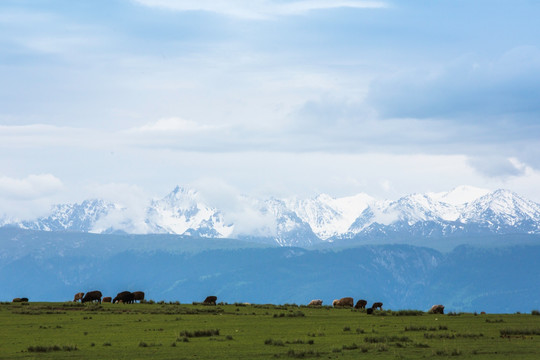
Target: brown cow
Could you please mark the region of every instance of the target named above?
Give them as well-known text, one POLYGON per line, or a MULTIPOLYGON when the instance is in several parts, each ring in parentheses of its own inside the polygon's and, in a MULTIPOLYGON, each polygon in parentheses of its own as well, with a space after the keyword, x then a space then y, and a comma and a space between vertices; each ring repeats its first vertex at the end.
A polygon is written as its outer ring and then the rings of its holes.
POLYGON ((355 309, 365 309, 367 304, 367 301, 362 299, 360 301, 359 299, 355 306, 355 309))
POLYGON ((379 308, 377 309, 382 310, 383 303, 381 302, 376 302, 372 305, 372 309, 376 309, 379 308))
POLYGON ((310 306, 322 306, 323 302, 323 301, 319 299, 314 299, 316 300, 311 300, 309 304, 307 305, 310 306))
POLYGON ((433 305, 428 312, 430 314, 444 314, 444 306, 442 305, 433 305))
POLYGON ((217 297, 215 296, 209 296, 204 300, 203 304, 208 305, 216 305, 217 297))
POLYGON ((80 292, 75 294, 73 302, 76 302, 82 300, 83 296, 84 298, 84 293, 82 292, 80 292))
POLYGON ((352 297, 345 297, 338 300, 334 300, 333 305, 335 307, 351 307, 351 309, 354 305, 354 301, 352 297))
POLYGON ((102 302, 105 303, 111 303, 112 301, 112 297, 103 297, 102 302))
POLYGON ((137 291, 133 292, 134 297, 134 301, 137 301, 142 302, 144 300, 145 294, 144 292, 140 291, 137 291))
POLYGON ((83 303, 87 302, 91 302, 98 301, 98 303, 101 303, 102 294, 101 292, 96 290, 96 291, 87 292, 84 296, 81 301, 83 303))

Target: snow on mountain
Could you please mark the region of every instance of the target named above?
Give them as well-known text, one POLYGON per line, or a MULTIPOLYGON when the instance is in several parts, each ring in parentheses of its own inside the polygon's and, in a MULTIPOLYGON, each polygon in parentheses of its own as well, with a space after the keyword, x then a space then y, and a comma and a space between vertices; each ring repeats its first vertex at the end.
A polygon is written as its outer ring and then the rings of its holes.
POLYGON ((163 198, 150 201, 146 207, 134 211, 119 204, 108 203, 102 200, 87 200, 79 204, 67 204, 54 206, 49 216, 30 221, 9 224, 27 229, 53 231, 71 231, 105 233, 121 231, 127 233, 166 233, 218 238, 230 237, 234 235, 264 239, 285 246, 310 246, 324 241, 331 242, 338 239, 365 238, 383 238, 390 235, 405 238, 446 236, 457 233, 470 234, 540 233, 540 205, 525 199, 508 190, 489 192, 484 189, 462 186, 448 192, 406 195, 397 200, 377 200, 365 194, 336 199, 324 194, 308 199, 293 198, 285 199, 252 199, 248 214, 259 214, 265 219, 263 228, 253 226, 253 234, 235 231, 235 226, 220 210, 206 204, 196 190, 177 187, 163 198))
POLYGON ((409 236, 423 237, 446 236, 457 233, 540 233, 540 205, 522 198, 507 190, 498 190, 490 193, 486 190, 472 187, 459 187, 449 192, 443 193, 414 194, 405 196, 395 201, 388 201, 376 202, 369 206, 352 224, 347 233, 341 235, 340 238, 387 236, 391 234, 401 234, 405 237, 409 236))
POLYGON ((432 193, 426 194, 433 199, 441 202, 456 206, 463 205, 470 202, 474 201, 490 192, 489 190, 470 186, 459 186, 448 192, 432 193))
POLYGON ((459 216, 459 212, 455 206, 435 200, 430 195, 416 194, 412 194, 403 197, 395 201, 384 201, 376 202, 369 206, 353 223, 349 229, 349 234, 359 234, 373 224, 383 225, 387 226, 396 223, 401 223, 407 226, 411 226, 419 222, 425 222, 432 221, 436 222, 445 221, 455 221, 459 216))
POLYGON ((321 241, 321 239, 316 236, 311 227, 310 224, 302 220, 295 211, 289 208, 287 202, 283 200, 271 199, 264 202, 264 207, 259 210, 272 214, 276 220, 275 240, 279 245, 286 246, 308 246, 321 241))
POLYGON ((529 233, 536 233, 540 232, 540 205, 534 202, 525 199, 510 191, 500 189, 486 195, 467 205, 459 219, 460 222, 469 224, 473 223, 496 232, 502 231, 513 232, 518 229, 522 232, 529 233))
POLYGON ((72 231, 91 232, 99 219, 105 216, 110 212, 119 208, 118 204, 108 203, 100 199, 84 200, 81 204, 63 204, 54 206, 49 216, 45 218, 41 218, 34 221, 25 221, 20 223, 20 227, 25 229, 49 231, 72 231))
POLYGON ((201 202, 197 191, 176 187, 171 193, 159 200, 153 200, 146 208, 141 210, 137 216, 133 216, 134 211, 128 212, 126 208, 118 204, 108 203, 102 200, 87 200, 79 204, 64 204, 55 206, 48 217, 16 224, 21 228, 34 230, 55 231, 69 231, 106 233, 118 231, 122 232, 143 234, 154 233, 166 233, 192 235, 208 237, 227 237, 231 235, 233 226, 224 223, 222 215, 219 211, 208 206, 201 202))
POLYGON ((310 225, 311 229, 320 239, 325 240, 329 238, 346 232, 352 223, 375 199, 365 194, 359 194, 354 196, 335 199, 326 194, 322 194, 317 197, 309 199, 302 199, 294 198, 285 200, 285 206, 295 212, 300 219, 310 225))
POLYGON ((456 208, 448 204, 434 200, 427 195, 417 194, 413 194, 401 198, 397 201, 390 204, 389 208, 394 212, 399 213, 399 220, 404 221, 411 225, 421 221, 436 221, 441 220, 451 221, 456 220, 459 214, 456 208))
POLYGON ((200 199, 199 193, 192 189, 187 189, 177 186, 170 194, 159 200, 153 200, 147 211, 146 223, 149 229, 148 233, 167 233, 193 235, 208 237, 226 237, 230 236, 233 230, 233 226, 225 224, 221 213, 216 209, 210 207, 203 203, 200 199))

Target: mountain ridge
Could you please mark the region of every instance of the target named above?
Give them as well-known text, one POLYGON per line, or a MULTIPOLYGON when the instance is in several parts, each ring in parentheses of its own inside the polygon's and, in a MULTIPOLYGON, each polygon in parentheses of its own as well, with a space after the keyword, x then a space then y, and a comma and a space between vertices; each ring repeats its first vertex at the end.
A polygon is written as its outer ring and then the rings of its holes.
MULTIPOLYGON (((273 242, 281 246, 293 246, 308 247, 323 243, 336 243, 353 240, 401 238, 431 238, 435 239, 470 234, 540 234, 540 204, 528 200, 509 190, 501 189, 493 191, 466 186, 462 186, 444 193, 408 194, 396 200, 378 200, 364 193, 337 199, 323 193, 314 198, 260 199, 244 202, 251 204, 250 211, 267 220, 264 229, 259 229, 256 238, 266 238, 264 242, 273 242)), ((212 238, 248 238, 254 234, 240 232, 233 222, 229 221, 226 212, 207 204, 196 190, 177 186, 163 198, 151 200, 143 211, 133 211, 120 204, 108 202, 101 199, 88 199, 79 204, 61 204, 54 206, 48 216, 32 220, 5 223, 4 226, 12 226, 32 230, 57 231, 73 231, 97 233, 158 234, 173 234, 212 238)))

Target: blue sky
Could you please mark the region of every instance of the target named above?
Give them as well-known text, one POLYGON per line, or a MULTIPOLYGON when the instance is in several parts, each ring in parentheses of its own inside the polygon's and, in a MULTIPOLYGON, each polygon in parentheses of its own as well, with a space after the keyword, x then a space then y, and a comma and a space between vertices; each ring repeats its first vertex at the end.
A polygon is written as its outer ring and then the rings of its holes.
POLYGON ((313 196, 324 192, 336 197, 363 192, 382 198, 394 198, 412 192, 443 191, 464 184, 493 189, 504 187, 540 202, 540 30, 536 23, 540 13, 538 1, 449 1, 265 0, 206 1, 176 0, 94 0, 90 1, 2 0, 0 4, 0 214, 25 218, 46 211, 51 204, 97 196, 125 202, 166 194, 177 184, 196 187, 216 202, 239 193, 257 196, 313 196))

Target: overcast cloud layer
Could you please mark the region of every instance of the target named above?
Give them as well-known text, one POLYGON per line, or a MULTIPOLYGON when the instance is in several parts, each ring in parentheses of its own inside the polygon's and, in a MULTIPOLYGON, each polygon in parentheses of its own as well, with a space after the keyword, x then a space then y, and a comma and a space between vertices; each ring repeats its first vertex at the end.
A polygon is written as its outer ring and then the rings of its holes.
POLYGON ((237 0, 231 1, 149 0, 37 1, 5 0, 0 2, 0 216, 29 217, 46 211, 51 204, 99 196, 128 203, 146 197, 162 197, 177 184, 196 187, 217 204, 241 194, 256 196, 314 196, 324 192, 336 197, 364 192, 384 199, 415 192, 443 191, 464 184, 491 189, 505 187, 540 203, 540 28, 536 23, 540 13, 540 4, 530 1, 473 1, 237 0))

